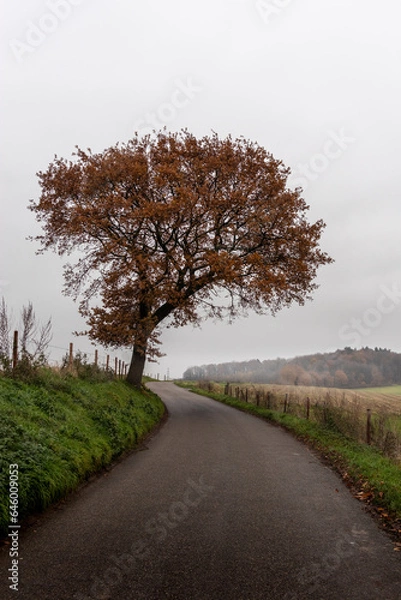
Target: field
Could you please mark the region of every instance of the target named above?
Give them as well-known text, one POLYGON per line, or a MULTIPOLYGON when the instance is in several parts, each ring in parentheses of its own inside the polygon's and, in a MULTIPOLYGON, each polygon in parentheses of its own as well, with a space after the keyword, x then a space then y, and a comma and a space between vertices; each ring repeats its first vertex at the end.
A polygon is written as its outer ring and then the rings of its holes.
MULTIPOLYGON (((235 390, 247 390, 250 398, 254 397, 259 392, 266 394, 269 392, 275 397, 283 401, 287 393, 289 401, 301 402, 309 397, 312 403, 322 401, 329 400, 336 404, 345 402, 352 404, 358 403, 361 407, 368 408, 382 412, 386 411, 401 415, 401 386, 391 386, 375 388, 347 389, 317 387, 315 386, 301 386, 270 384, 230 384, 231 395, 235 395, 235 390)), ((214 388, 224 391, 224 384, 213 383, 214 388)))
POLYGON ((394 385, 394 386, 371 388, 367 388, 359 390, 355 390, 356 393, 368 402, 372 402, 375 407, 388 409, 397 413, 401 413, 401 385, 394 385))
POLYGON ((283 399, 287 393, 290 400, 301 401, 309 397, 312 402, 316 402, 323 401, 328 399, 335 404, 342 403, 358 404, 362 407, 366 408, 370 408, 374 411, 386 411, 401 415, 401 386, 392 386, 377 388, 365 388, 349 390, 347 389, 300 386, 264 384, 266 385, 259 385, 241 384, 237 386, 241 389, 258 390, 270 392, 283 399))
POLYGON ((382 387, 364 388, 362 391, 364 390, 366 392, 388 396, 392 396, 401 397, 401 385, 394 385, 392 386, 382 387))

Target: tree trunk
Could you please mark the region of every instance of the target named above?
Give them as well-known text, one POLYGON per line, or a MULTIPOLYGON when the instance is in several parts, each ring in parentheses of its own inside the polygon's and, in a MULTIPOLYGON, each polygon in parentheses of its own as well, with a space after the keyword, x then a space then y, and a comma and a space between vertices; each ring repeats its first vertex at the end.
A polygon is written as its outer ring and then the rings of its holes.
POLYGON ((142 383, 142 379, 146 358, 146 348, 135 345, 133 351, 132 357, 129 370, 127 376, 127 382, 136 387, 140 388, 142 383))

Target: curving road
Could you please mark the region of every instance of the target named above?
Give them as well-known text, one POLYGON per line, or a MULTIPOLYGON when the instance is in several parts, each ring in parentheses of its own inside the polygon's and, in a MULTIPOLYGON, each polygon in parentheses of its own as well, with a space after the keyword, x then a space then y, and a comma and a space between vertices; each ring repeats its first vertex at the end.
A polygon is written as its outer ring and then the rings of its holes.
POLYGON ((132 454, 109 472, 81 489, 57 509, 50 510, 20 535, 21 568, 18 593, 8 589, 9 556, 6 546, 0 551, 0 598, 26 600, 174 600, 401 600, 401 555, 394 552, 393 546, 333 472, 324 466, 309 449, 278 428, 231 408, 165 383, 154 383, 149 386, 161 396, 169 411, 169 419, 142 451, 132 454))

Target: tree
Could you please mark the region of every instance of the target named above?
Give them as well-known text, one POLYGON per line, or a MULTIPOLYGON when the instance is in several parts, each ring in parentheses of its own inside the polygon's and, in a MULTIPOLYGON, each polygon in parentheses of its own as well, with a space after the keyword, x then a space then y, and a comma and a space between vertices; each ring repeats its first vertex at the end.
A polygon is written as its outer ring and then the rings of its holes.
POLYGON ((338 369, 335 371, 334 378, 334 383, 336 387, 346 387, 348 384, 348 377, 346 373, 345 373, 343 369, 338 369))
POLYGON ((294 363, 290 363, 282 368, 280 372, 280 381, 282 384, 295 385, 311 385, 312 379, 307 372, 301 366, 294 363))
POLYGON ((52 339, 52 322, 50 317, 45 324, 39 324, 35 314, 32 302, 28 302, 28 306, 23 306, 21 313, 22 332, 21 339, 21 352, 23 356, 27 358, 32 362, 38 361, 42 362, 46 362, 46 351, 52 339))
POLYGON ((272 313, 293 302, 303 304, 317 286, 313 282, 318 267, 332 261, 318 246, 324 224, 321 220, 311 224, 304 218, 308 208, 299 189, 291 191, 286 184, 290 171, 263 148, 245 139, 220 138, 215 134, 198 139, 185 130, 178 133, 161 132, 153 136, 135 137, 123 145, 118 144, 97 154, 77 148, 74 162, 56 157, 46 171, 38 173, 42 193, 38 201, 31 201, 30 207, 43 227, 44 235, 35 237, 41 244, 40 252, 51 248, 64 256, 80 250, 80 257, 75 264, 65 265, 65 292, 76 300, 81 297, 79 309, 90 328, 84 334, 106 346, 132 348, 132 358, 127 380, 139 386, 146 357, 160 356, 157 346, 161 323, 167 319, 168 326, 181 326, 189 323, 198 324, 204 317, 232 318, 251 309, 260 314, 272 313))

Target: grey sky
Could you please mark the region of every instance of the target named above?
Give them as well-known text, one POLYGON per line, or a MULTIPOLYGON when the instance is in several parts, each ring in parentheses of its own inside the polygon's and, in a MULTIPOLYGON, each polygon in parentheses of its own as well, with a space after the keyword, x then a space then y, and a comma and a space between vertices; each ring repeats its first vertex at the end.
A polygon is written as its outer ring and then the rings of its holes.
MULTIPOLYGON (((126 0, 21 0, 17 3, 2 1, 1 29, 2 48, 1 237, 0 292, 14 312, 31 299, 41 320, 53 315, 54 346, 67 348, 70 341, 90 353, 94 349, 85 339, 74 339, 70 332, 84 327, 74 303, 61 295, 63 261, 54 255, 35 256, 35 246, 24 238, 40 231, 27 207, 29 198, 38 198, 39 190, 35 172, 45 168, 55 155, 70 157, 75 145, 100 151, 118 141, 127 141, 135 129, 145 133, 155 126, 176 130, 186 127, 197 136, 211 133, 241 135, 258 142, 291 167, 293 185, 303 185, 311 219, 324 218, 327 226, 321 245, 337 262, 320 270, 318 281, 321 285, 310 304, 281 311, 275 318, 250 316, 231 325, 206 322, 201 329, 166 330, 163 334, 163 350, 169 355, 147 371, 178 376, 192 364, 284 356, 327 351, 346 346, 382 346, 401 352, 400 201, 399 165, 401 86, 400 77, 401 39, 399 33, 401 6, 394 0, 381 3, 371 0, 248 0, 191 2, 180 0, 139 3, 126 0)), ((53 356, 57 358, 61 352, 54 347, 53 356)), ((129 352, 118 354, 128 360, 129 352)))

